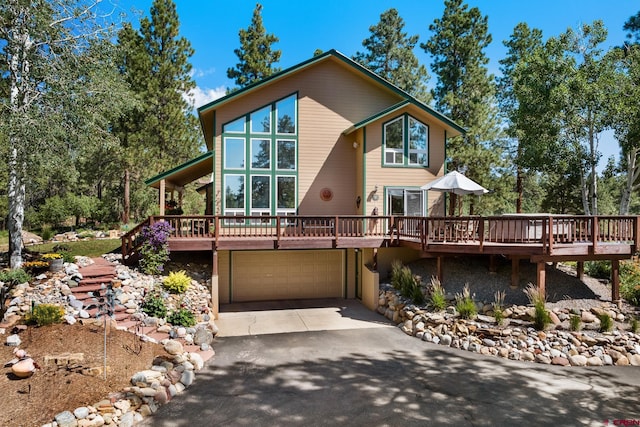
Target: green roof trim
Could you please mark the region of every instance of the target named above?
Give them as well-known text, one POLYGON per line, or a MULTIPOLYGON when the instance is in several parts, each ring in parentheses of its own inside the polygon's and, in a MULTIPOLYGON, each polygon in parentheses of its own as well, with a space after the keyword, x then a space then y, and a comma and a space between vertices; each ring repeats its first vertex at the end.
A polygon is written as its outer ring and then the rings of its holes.
MULTIPOLYGON (((186 162, 167 171, 161 173, 145 181, 145 185, 152 186, 160 181, 178 173, 187 171, 188 169, 198 167, 200 163, 204 161, 209 159, 213 159, 214 151, 209 151, 200 156, 186 162)), ((213 163, 210 164, 213 166, 213 163)))
POLYGON ((198 108, 198 113, 201 114, 246 93, 254 90, 274 80, 284 77, 325 59, 331 56, 343 62, 348 65, 399 95, 426 112, 464 135, 467 131, 452 120, 388 81, 355 61, 336 50, 332 49, 289 68, 274 74, 262 80, 242 88, 198 108))

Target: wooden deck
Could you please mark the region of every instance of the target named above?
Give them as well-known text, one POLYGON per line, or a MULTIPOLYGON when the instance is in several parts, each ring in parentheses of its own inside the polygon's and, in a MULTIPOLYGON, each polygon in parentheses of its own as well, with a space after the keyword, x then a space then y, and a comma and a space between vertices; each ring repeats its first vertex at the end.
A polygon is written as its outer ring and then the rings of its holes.
POLYGON ((170 251, 265 250, 297 249, 372 248, 395 246, 407 246, 420 251, 425 256, 441 257, 462 254, 504 255, 514 260, 514 270, 519 259, 527 258, 538 264, 538 286, 544 286, 544 262, 575 261, 581 263, 591 260, 611 260, 613 273, 613 294, 617 298, 619 260, 631 258, 637 252, 640 220, 638 216, 581 216, 521 215, 450 217, 358 216, 339 215, 335 216, 153 216, 122 237, 122 253, 124 262, 136 260, 142 228, 160 221, 168 222, 172 227, 169 243, 170 251))

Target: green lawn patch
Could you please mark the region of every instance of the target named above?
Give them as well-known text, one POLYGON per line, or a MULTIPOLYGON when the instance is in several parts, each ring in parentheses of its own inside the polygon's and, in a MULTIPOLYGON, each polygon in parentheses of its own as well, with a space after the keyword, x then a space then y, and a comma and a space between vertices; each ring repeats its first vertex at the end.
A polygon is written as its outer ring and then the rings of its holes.
MULTIPOLYGON (((98 240, 86 240, 74 242, 63 242, 65 246, 69 247, 71 255, 76 256, 98 257, 106 253, 112 252, 121 247, 121 239, 100 239, 98 240)), ((57 242, 49 243, 30 246, 29 245, 28 250, 33 252, 46 253, 54 252, 54 246, 61 243, 57 242)))

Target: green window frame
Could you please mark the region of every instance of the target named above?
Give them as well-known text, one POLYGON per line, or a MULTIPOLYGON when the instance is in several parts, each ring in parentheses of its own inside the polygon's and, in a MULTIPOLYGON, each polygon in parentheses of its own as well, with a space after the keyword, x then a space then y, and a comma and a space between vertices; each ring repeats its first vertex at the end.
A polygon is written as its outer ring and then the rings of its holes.
MULTIPOLYGON (((298 94, 294 93, 249 112, 223 125, 222 143, 222 194, 222 211, 225 216, 252 216, 295 215, 297 211, 298 171, 298 94)), ((226 224, 234 224, 243 220, 227 220, 226 224)), ((255 225, 269 220, 252 220, 255 225)))
POLYGON ((382 167, 429 167, 429 126, 421 122, 409 114, 404 114, 383 123, 382 147, 382 167))

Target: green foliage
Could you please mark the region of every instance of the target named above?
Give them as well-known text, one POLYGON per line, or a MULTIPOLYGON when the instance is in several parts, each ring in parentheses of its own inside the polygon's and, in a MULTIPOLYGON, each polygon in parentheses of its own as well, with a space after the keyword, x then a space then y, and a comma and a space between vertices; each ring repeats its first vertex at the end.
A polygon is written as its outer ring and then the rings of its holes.
POLYGON ((49 325, 61 322, 65 313, 64 308, 58 305, 52 304, 39 304, 34 307, 31 313, 28 313, 25 317, 25 321, 29 324, 34 324, 41 326, 49 325))
POLYGON ((621 296, 631 304, 636 306, 640 306, 640 264, 635 261, 620 262, 620 290, 621 296))
POLYGON ((181 326, 190 327, 196 325, 196 320, 194 314, 189 310, 185 308, 181 308, 168 315, 167 322, 175 326, 181 326))
POLYGON ((188 276, 184 270, 174 272, 170 272, 168 276, 164 279, 163 284, 166 289, 173 293, 180 294, 186 292, 191 282, 191 278, 188 276))
POLYGON ((570 330, 573 331, 579 331, 581 328, 581 316, 574 314, 573 313, 570 317, 570 330))
POLYGON ((262 9, 262 5, 256 3, 251 22, 248 28, 239 30, 240 48, 233 50, 239 61, 234 68, 228 68, 227 73, 227 77, 235 82, 239 89, 268 77, 281 69, 272 65, 280 60, 281 50, 272 50, 271 46, 280 40, 274 35, 266 33, 261 14, 262 9))
MULTIPOLYGON (((504 179, 511 180, 511 173, 494 173, 504 166, 505 151, 504 140, 500 135, 495 98, 495 90, 492 78, 487 69, 488 59, 483 50, 491 43, 492 38, 488 31, 488 17, 482 15, 477 7, 470 8, 460 0, 446 0, 443 15, 429 26, 431 37, 420 45, 426 53, 432 56, 431 69, 438 79, 432 92, 437 110, 447 115, 467 130, 465 135, 447 139, 447 170, 465 170, 467 176, 488 188, 495 188, 491 180, 500 181, 504 179)), ((476 214, 492 208, 486 204, 495 203, 492 199, 503 197, 497 192, 491 198, 469 199, 469 210, 476 214)), ((451 194, 450 201, 450 211, 458 200, 456 195, 451 194)))
POLYGON ((635 334, 637 334, 640 328, 640 321, 635 317, 631 317, 630 322, 630 330, 635 334))
POLYGON ((358 52, 354 55, 353 59, 372 71, 424 102, 429 103, 431 97, 427 89, 427 82, 429 78, 426 68, 420 64, 413 50, 418 41, 419 35, 409 36, 403 31, 405 24, 395 8, 391 8, 381 14, 379 23, 369 28, 371 36, 361 42, 366 52, 358 52))
POLYGON ((43 226, 41 232, 41 236, 43 240, 43 241, 47 241, 51 239, 53 235, 53 231, 52 231, 51 227, 47 226, 43 226))
MULTIPOLYGON (((71 242, 67 244, 70 249, 68 252, 60 251, 65 259, 66 263, 66 257, 82 256, 93 257, 97 257, 112 252, 120 247, 121 243, 121 239, 94 239, 92 240, 71 242)), ((31 246, 30 249, 36 252, 44 253, 49 252, 56 252, 54 243, 46 243, 44 244, 31 246)))
POLYGON ((447 302, 444 289, 437 277, 432 277, 431 279, 429 297, 429 303, 433 309, 440 311, 444 310, 446 308, 447 302))
POLYGON ((589 261, 585 262, 585 273, 592 277, 602 279, 609 279, 611 276, 611 265, 610 261, 604 260, 598 261, 589 261))
POLYGON ((164 319, 167 314, 167 309, 164 298, 160 294, 155 292, 152 292, 146 295, 141 305, 142 311, 149 316, 164 319))
POLYGON ((504 291, 497 291, 494 295, 494 300, 493 307, 494 317, 497 323, 501 324, 505 317, 504 310, 504 301, 506 294, 504 291))
POLYGON ((534 307, 534 327, 538 330, 544 330, 551 322, 551 318, 546 308, 546 297, 543 291, 542 291, 537 287, 530 283, 525 289, 524 291, 530 302, 534 307))
POLYGON ((462 319, 473 319, 477 314, 477 310, 474 299, 470 293, 470 290, 468 284, 464 285, 462 293, 456 293, 455 297, 456 303, 456 309, 462 319))
POLYGON ((599 331, 602 332, 610 332, 613 328, 613 320, 610 315, 606 313, 603 313, 598 315, 599 321, 600 319, 600 324, 599 331))
POLYGON ((29 282, 31 280, 31 276, 27 272, 22 269, 9 269, 0 271, 0 281, 11 286, 12 287, 18 284, 29 282))
POLYGON ((415 304, 420 305, 424 304, 425 298, 419 279, 413 275, 410 268, 402 265, 401 261, 395 260, 392 262, 391 283, 396 290, 398 290, 403 297, 411 299, 415 304))

